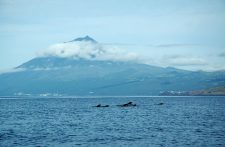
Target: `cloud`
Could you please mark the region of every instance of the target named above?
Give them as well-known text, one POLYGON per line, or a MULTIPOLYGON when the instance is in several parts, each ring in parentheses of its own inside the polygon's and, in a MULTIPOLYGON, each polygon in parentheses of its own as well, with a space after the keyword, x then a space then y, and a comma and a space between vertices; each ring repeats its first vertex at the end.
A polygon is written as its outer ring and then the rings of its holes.
POLYGON ((120 61, 134 61, 136 62, 140 60, 139 55, 136 53, 132 52, 128 52, 125 50, 117 46, 100 44, 101 43, 94 43, 86 41, 82 41, 80 42, 73 42, 65 43, 55 44, 51 46, 46 50, 38 53, 38 56, 56 56, 65 58, 69 58, 80 59, 80 58, 90 60, 101 60, 120 61))
POLYGON ((156 45, 156 47, 159 47, 162 48, 160 47, 164 48, 168 48, 181 47, 188 47, 201 46, 198 44, 159 44, 161 45, 156 45))
POLYGON ((171 66, 203 66, 209 64, 202 58, 189 56, 179 55, 172 55, 168 56, 164 56, 164 58, 162 59, 164 63, 165 63, 171 66))
POLYGON ((72 67, 69 65, 68 66, 60 67, 61 68, 57 67, 49 67, 39 68, 41 67, 32 68, 29 70, 38 71, 44 71, 57 70, 68 69, 72 67))
POLYGON ((21 72, 27 70, 24 68, 11 68, 13 69, 8 69, 0 70, 0 75, 3 74, 8 73, 21 72))
POLYGON ((225 57, 225 52, 223 52, 218 55, 220 57, 225 57))
MULTIPOLYGON (((188 70, 192 70, 194 71, 199 70, 210 71, 221 70, 225 69, 223 64, 219 65, 220 61, 216 57, 211 60, 207 60, 210 58, 208 56, 202 55, 203 49, 196 48, 189 50, 188 49, 196 45, 180 44, 174 44, 168 45, 169 49, 163 47, 154 46, 140 46, 132 44, 110 44, 94 43, 86 41, 81 41, 79 42, 74 42, 54 44, 50 46, 45 50, 38 53, 38 56, 42 57, 49 56, 56 56, 64 58, 83 59, 89 60, 108 61, 122 61, 126 62, 127 61, 146 64, 163 67, 169 67, 167 66, 188 70), (188 48, 183 49, 184 46, 188 48)), ((48 69, 35 69, 38 70, 50 70, 48 69)), ((219 55, 222 56, 223 54, 219 55)))

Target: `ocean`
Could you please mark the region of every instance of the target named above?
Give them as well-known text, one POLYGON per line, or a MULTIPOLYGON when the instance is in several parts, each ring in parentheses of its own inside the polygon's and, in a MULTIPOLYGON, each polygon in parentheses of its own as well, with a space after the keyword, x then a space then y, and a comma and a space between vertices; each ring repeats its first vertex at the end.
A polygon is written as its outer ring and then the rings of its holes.
POLYGON ((39 146, 44 147, 90 146, 143 147, 179 147, 187 147, 185 146, 197 147, 201 146, 208 147, 225 147, 225 97, 150 97, 123 97, 71 98, 16 98, 10 99, 4 98, 0 98, 0 147, 12 147, 16 146, 27 147, 39 146), (130 101, 138 105, 135 107, 119 107, 118 105, 129 102, 130 101), (108 107, 92 107, 99 104, 110 106, 108 107))

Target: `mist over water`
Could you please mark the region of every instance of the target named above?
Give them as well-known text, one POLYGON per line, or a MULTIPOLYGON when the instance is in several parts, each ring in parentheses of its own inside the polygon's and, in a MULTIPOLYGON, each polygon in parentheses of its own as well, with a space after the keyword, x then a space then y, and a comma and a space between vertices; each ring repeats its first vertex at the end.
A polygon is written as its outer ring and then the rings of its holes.
POLYGON ((49 98, 45 99, 0 99, 0 146, 90 146, 178 146, 225 146, 225 97, 156 97, 142 98, 134 97, 132 98, 67 98, 62 99, 58 98, 54 99, 49 98), (116 105, 125 103, 131 101, 137 104, 137 107, 131 107, 123 108, 116 105), (104 108, 91 107, 100 103, 110 105, 110 107, 104 108), (156 105, 161 102, 165 105, 156 105))

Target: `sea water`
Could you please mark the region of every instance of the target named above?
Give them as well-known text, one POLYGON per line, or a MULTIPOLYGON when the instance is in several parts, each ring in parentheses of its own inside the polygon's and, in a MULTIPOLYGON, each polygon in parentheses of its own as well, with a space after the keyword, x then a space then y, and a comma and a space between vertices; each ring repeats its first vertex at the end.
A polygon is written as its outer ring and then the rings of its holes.
POLYGON ((225 97, 124 97, 114 97, 100 98, 24 98, 12 99, 0 98, 0 147, 25 146, 114 146, 155 147, 168 146, 192 146, 207 146, 212 147, 221 146, 225 147, 225 97), (118 107, 117 105, 126 103, 130 101, 138 105, 135 107, 118 107), (110 107, 101 108, 93 107, 98 104, 110 105, 110 107), (164 105, 157 105, 162 102, 164 105))

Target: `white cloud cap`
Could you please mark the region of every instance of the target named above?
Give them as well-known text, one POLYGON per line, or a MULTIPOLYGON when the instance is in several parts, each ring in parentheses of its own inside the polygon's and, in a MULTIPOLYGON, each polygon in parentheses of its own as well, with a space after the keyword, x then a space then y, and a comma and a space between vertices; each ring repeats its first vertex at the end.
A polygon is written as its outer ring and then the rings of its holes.
POLYGON ((109 45, 105 45, 98 43, 89 42, 83 41, 79 41, 81 42, 73 42, 56 44, 52 45, 46 50, 42 52, 38 53, 38 56, 55 56, 67 58, 67 57, 77 59, 81 59, 79 58, 90 60, 102 60, 121 61, 133 61, 137 62, 139 59, 139 57, 137 53, 132 52, 128 52, 125 50, 115 46, 109 45))

